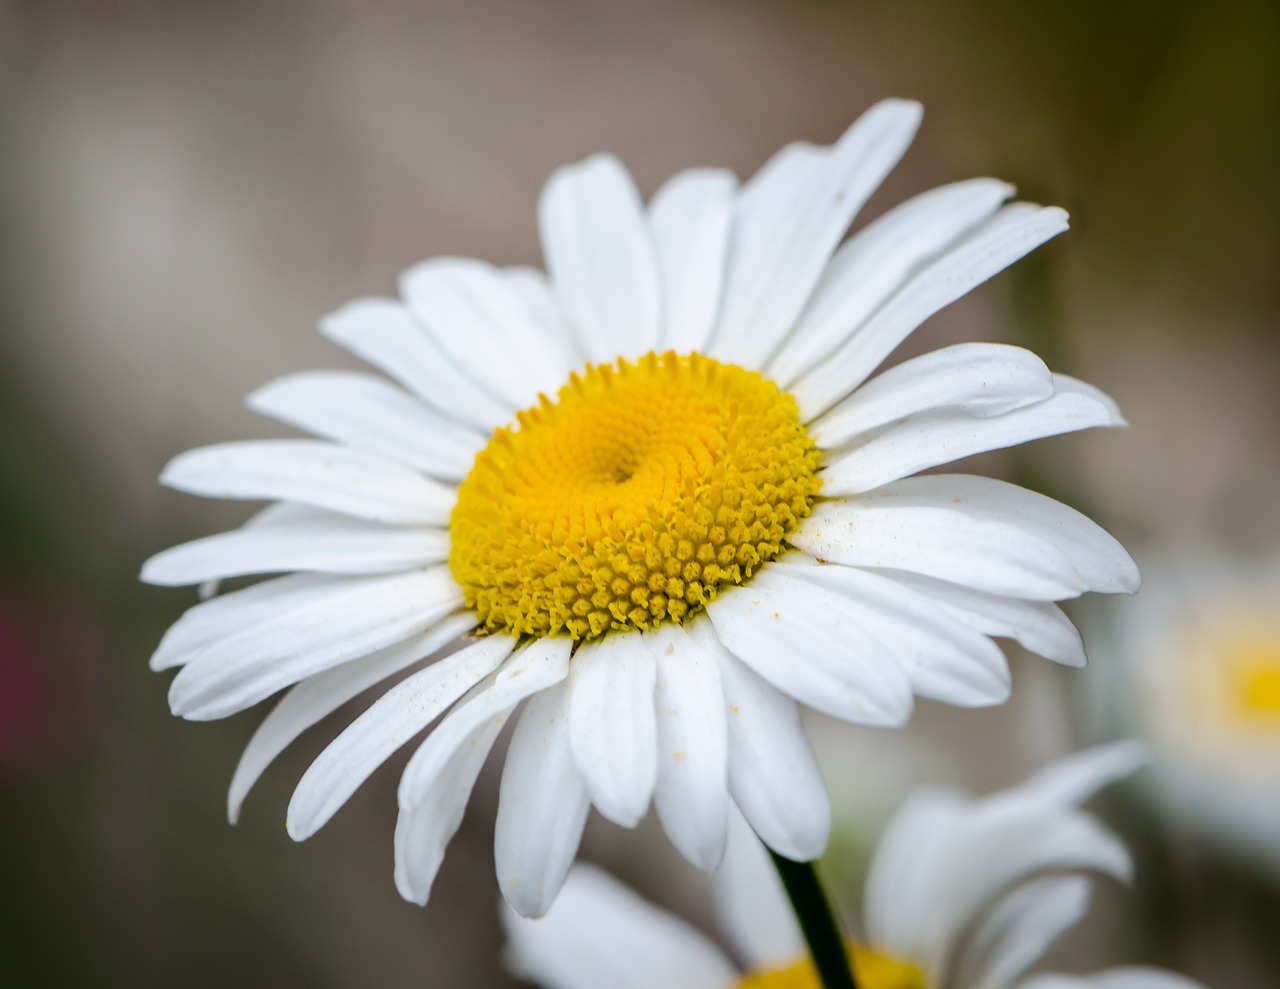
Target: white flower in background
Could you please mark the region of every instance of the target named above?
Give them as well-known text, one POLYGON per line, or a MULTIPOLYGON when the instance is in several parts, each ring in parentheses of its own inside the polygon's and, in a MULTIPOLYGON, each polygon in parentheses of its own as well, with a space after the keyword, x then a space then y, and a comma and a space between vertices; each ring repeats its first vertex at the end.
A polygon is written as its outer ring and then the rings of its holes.
POLYGON ((395 880, 404 897, 423 903, 482 764, 505 720, 525 700, 503 771, 495 845, 500 888, 520 912, 536 916, 550 905, 574 857, 590 804, 621 826, 635 826, 652 802, 673 843, 699 867, 720 862, 731 801, 773 849, 800 860, 819 855, 829 832, 827 798, 798 718, 797 702, 850 722, 898 727, 908 719, 915 694, 969 707, 1003 702, 1010 672, 991 636, 1008 637, 1060 664, 1084 663, 1079 635, 1052 602, 1084 593, 1133 591, 1138 573, 1122 546, 1075 510, 1007 483, 968 475, 911 475, 957 458, 1054 434, 1123 422, 1111 400, 1017 348, 980 343, 948 347, 867 378, 921 321, 1067 227, 1063 211, 1007 201, 1012 188, 989 178, 963 182, 912 198, 840 244, 856 212, 907 148, 921 117, 917 104, 889 100, 868 111, 833 147, 787 146, 744 186, 725 170, 692 170, 673 177, 645 207, 624 167, 606 155, 558 170, 543 192, 538 215, 549 274, 451 258, 426 261, 401 276, 401 300, 356 300, 322 322, 323 332, 401 383, 358 373, 302 373, 273 382, 249 398, 250 407, 322 437, 230 443, 183 453, 164 470, 163 483, 202 496, 276 501, 241 529, 168 550, 146 564, 143 579, 175 586, 249 574, 295 571, 195 606, 171 628, 151 661, 155 669, 181 667, 169 693, 173 712, 196 721, 229 716, 290 687, 250 743, 231 785, 230 817, 273 756, 308 727, 369 686, 412 669, 325 749, 300 782, 288 810, 288 832, 300 840, 317 831, 381 762, 443 714, 409 762, 399 790, 395 880))
MULTIPOLYGON (((1026 971, 1087 911, 1095 871, 1127 881, 1132 870, 1128 852, 1116 837, 1077 806, 1104 785, 1135 770, 1142 750, 1129 742, 1082 752, 1047 767, 1019 786, 977 801, 953 789, 922 789, 909 798, 884 833, 872 860, 864 896, 863 935, 850 950, 860 989, 1193 989, 1195 982, 1147 967, 1114 969, 1088 977, 1045 975, 1024 979, 1026 971)), ((699 932, 646 902, 604 872, 589 866, 575 866, 554 908, 541 920, 525 920, 504 909, 509 963, 514 972, 548 989, 818 989, 819 984, 781 886, 761 847, 745 825, 734 829, 729 854, 715 880, 717 914, 745 972, 699 932)))
POLYGON ((1115 632, 1111 646, 1116 653, 1107 678, 1099 684, 1108 694, 1099 700, 1121 718, 1124 730, 1145 734, 1152 752, 1151 782, 1158 797, 1182 829, 1263 857, 1280 868, 1280 559, 1262 564, 1205 553, 1188 553, 1176 560, 1152 561, 1151 579, 1134 612, 1110 616, 1115 632))

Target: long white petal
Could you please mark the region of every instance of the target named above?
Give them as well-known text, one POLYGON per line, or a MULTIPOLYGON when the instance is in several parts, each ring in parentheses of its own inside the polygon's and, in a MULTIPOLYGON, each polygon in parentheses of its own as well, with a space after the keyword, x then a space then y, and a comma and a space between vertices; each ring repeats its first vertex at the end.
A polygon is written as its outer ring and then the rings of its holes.
POLYGON ((207 537, 164 550, 144 563, 140 579, 152 584, 178 586, 243 575, 292 571, 309 571, 338 574, 376 574, 418 568, 447 559, 450 541, 445 530, 423 527, 392 527, 319 512, 309 517, 270 526, 257 525, 207 537))
POLYGON ((780 567, 766 566, 747 585, 724 592, 706 608, 723 646, 783 692, 817 710, 854 723, 898 726, 906 722, 912 710, 911 681, 882 645, 861 626, 858 615, 845 606, 845 596, 803 581, 780 567))
POLYGON ((1089 976, 1072 976, 1051 974, 1038 976, 1019 984, 1018 989, 1205 989, 1203 984, 1174 973, 1152 968, 1126 967, 1112 969, 1089 976))
POLYGON ((185 492, 223 499, 286 500, 308 504, 372 521, 396 524, 445 525, 457 496, 455 490, 375 454, 332 443, 313 440, 260 440, 219 444, 187 451, 170 461, 160 476, 161 483, 185 492))
POLYGON ((976 417, 966 412, 947 410, 907 419, 854 446, 850 452, 832 456, 822 475, 824 495, 828 497, 862 493, 926 469, 990 450, 1005 448, 1040 438, 1097 427, 1117 427, 1125 424, 1112 400, 1091 386, 1062 375, 1053 375, 1054 394, 1046 400, 996 416, 976 417))
POLYGON ((630 175, 615 157, 597 154, 580 163, 559 168, 546 183, 539 204, 539 227, 547 266, 558 301, 579 334, 580 343, 590 361, 608 363, 622 356, 637 357, 654 348, 659 340, 661 302, 658 269, 642 203, 630 175))
POLYGON ((808 426, 808 432, 823 449, 836 448, 863 434, 922 413, 950 411, 977 417, 1000 415, 1051 397, 1054 390, 1051 373, 1040 359, 1025 349, 1001 344, 963 343, 927 353, 884 371, 808 426))
POLYGON ((356 372, 303 372, 274 380, 251 394, 245 402, 254 411, 304 429, 320 437, 369 451, 447 481, 464 479, 485 439, 477 430, 439 414, 380 377, 356 372))
POLYGON ((542 920, 524 920, 504 911, 503 920, 509 943, 508 961, 515 974, 550 989, 703 989, 726 989, 737 980, 733 965, 713 943, 681 920, 654 907, 601 870, 585 865, 574 867, 553 909, 542 920))
POLYGON ((507 404, 519 409, 534 404, 540 391, 553 396, 571 370, 564 354, 549 348, 547 335, 523 298, 502 273, 485 262, 463 258, 433 258, 409 269, 400 276, 400 291, 410 309, 439 346, 456 365, 467 368, 507 404))
POLYGON ((945 610, 983 634, 1014 639, 1025 648, 1054 662, 1073 667, 1084 667, 1086 658, 1080 633, 1057 605, 1042 601, 1028 601, 982 592, 956 584, 902 571, 883 571, 886 576, 929 597, 945 610))
POLYGON ((717 868, 724 854, 729 800, 727 786, 727 736, 725 706, 717 659, 691 638, 682 626, 667 624, 643 637, 656 659, 656 702, 659 767, 654 802, 659 819, 676 848, 695 866, 709 870, 717 868))
POLYGON ((1039 878, 1013 891, 982 919, 965 946, 957 983, 973 989, 1009 989, 1016 979, 1044 954, 1062 933, 1079 921, 1087 910, 1092 886, 1091 880, 1079 876, 1039 878))
POLYGON ((718 659, 726 708, 728 752, 728 782, 731 795, 754 830, 769 847, 794 860, 805 861, 819 857, 825 849, 830 831, 830 808, 827 792, 814 753, 804 732, 796 702, 766 682, 722 646, 707 618, 701 617, 689 624, 690 634, 718 659))
POLYGON ((1145 763, 1147 756, 1145 745, 1135 740, 1126 740, 1084 750, 1058 760, 1029 777, 1014 792, 1028 798, 1060 806, 1072 806, 1083 802, 1107 785, 1133 774, 1145 763))
POLYGON ((495 865, 500 889, 513 910, 522 916, 534 918, 545 914, 561 889, 577 851, 591 803, 572 756, 569 735, 569 688, 561 683, 530 698, 515 727, 504 763, 495 831, 495 865))
POLYGON ((638 633, 613 634, 577 649, 571 668, 570 737, 574 758, 593 802, 605 817, 625 827, 634 827, 645 814, 657 782, 657 731, 654 698, 656 661, 638 633))
POLYGON ((401 303, 388 299, 360 299, 349 303, 321 320, 320 329, 326 336, 403 384, 435 409, 486 434, 511 420, 516 408, 500 401, 469 375, 468 369, 454 364, 401 303))
POLYGON ((289 611, 274 613, 255 624, 210 643, 192 656, 170 685, 169 698, 172 712, 191 720, 209 720, 233 714, 306 677, 394 644, 426 629, 462 604, 462 594, 445 567, 380 577, 363 577, 335 583, 289 611))
POLYGON ((722 290, 737 178, 729 171, 718 169, 697 169, 679 173, 661 187, 650 204, 649 223, 662 284, 663 313, 660 347, 685 353, 703 350, 711 334, 722 290))
POLYGON ((463 694, 496 668, 515 647, 515 638, 493 634, 414 673, 391 688, 343 731, 312 763, 294 791, 287 814, 287 828, 293 840, 303 841, 322 827, 379 765, 442 713, 463 694))
POLYGON ((876 368, 922 321, 1068 227, 1066 214, 1062 210, 1014 203, 1000 211, 904 284, 848 341, 811 371, 798 379, 790 390, 799 403, 803 421, 813 419, 858 387, 876 368))
POLYGON ((276 756, 305 731, 366 689, 456 641, 477 624, 474 614, 463 612, 444 619, 427 631, 385 650, 341 665, 308 678, 291 688, 260 724, 245 749, 233 775, 228 794, 228 818, 233 825, 238 819, 242 804, 249 791, 276 756))
POLYGON ((1009 185, 992 179, 975 179, 929 190, 899 205, 852 236, 832 257, 796 326, 768 367, 770 377, 785 388, 843 343, 910 275, 978 224, 989 218, 1014 191, 1009 185))
POLYGON ((961 706, 983 706, 1005 702, 1011 690, 1010 675, 1003 653, 994 642, 933 603, 930 599, 887 577, 864 570, 840 566, 791 566, 784 562, 777 566, 801 579, 841 594, 843 609, 889 653, 910 678, 912 689, 919 695, 961 706))
POLYGON ((903 155, 914 135, 923 112, 917 103, 886 99, 865 112, 830 149, 813 154, 785 149, 742 191, 734 218, 723 301, 709 353, 749 368, 761 368, 794 324, 855 214, 903 155))
POLYGON ((819 503, 791 538, 792 544, 818 558, 848 565, 909 570, 990 593, 1026 599, 1051 600, 1074 597, 1088 590, 1110 593, 1133 592, 1140 582, 1135 563, 1117 541, 1084 515, 1047 497, 1001 481, 969 475, 939 474, 903 479, 861 496, 819 503))

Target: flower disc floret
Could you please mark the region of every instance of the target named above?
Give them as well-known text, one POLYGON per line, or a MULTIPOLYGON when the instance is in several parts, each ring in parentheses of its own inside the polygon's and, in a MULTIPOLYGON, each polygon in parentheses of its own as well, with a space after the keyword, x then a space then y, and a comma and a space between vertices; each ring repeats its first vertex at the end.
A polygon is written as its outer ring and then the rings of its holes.
MULTIPOLYGON (((851 966, 861 989, 926 989, 925 979, 919 968, 914 965, 850 942, 846 947, 851 966)), ((805 958, 785 968, 748 973, 734 989, 822 989, 822 982, 811 959, 805 958)))
POLYGON ((566 634, 579 641, 617 630, 646 629, 693 616, 724 589, 745 583, 762 565, 778 556, 817 496, 819 452, 802 425, 795 399, 758 373, 702 356, 670 353, 589 366, 581 375, 574 373, 556 397, 518 414, 516 424, 497 430, 460 487, 450 523, 452 545, 448 563, 470 606, 488 630, 535 636, 566 634))

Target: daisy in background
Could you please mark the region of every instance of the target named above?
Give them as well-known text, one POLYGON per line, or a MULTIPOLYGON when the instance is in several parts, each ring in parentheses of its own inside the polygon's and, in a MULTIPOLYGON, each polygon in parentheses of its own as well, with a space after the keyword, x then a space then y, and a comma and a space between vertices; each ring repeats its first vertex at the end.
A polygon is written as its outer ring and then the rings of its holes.
MULTIPOLYGON (((1134 771, 1143 751, 1130 742, 1081 752, 1049 766, 1018 786, 978 800, 948 788, 916 790, 885 829, 871 862, 864 895, 863 938, 849 948, 860 989, 1193 989, 1197 984, 1179 976, 1146 967, 1114 969, 1091 976, 1024 975, 1087 910, 1095 871, 1128 882, 1133 868, 1125 846, 1079 805, 1103 786, 1134 771)), ((733 830, 729 853, 713 884, 718 918, 745 972, 698 931, 649 904, 606 873, 586 865, 574 867, 554 908, 541 920, 525 920, 504 909, 510 969, 546 989, 804 989, 819 985, 777 878, 749 829, 743 824, 733 830)))
POLYGON ((693 864, 713 869, 722 857, 732 804, 774 851, 801 862, 821 854, 830 829, 827 797, 799 719, 798 703, 854 723, 902 726, 917 695, 965 706, 1000 704, 1010 694, 1009 668, 993 637, 1008 637, 1059 664, 1083 665, 1081 638, 1053 602, 1089 591, 1132 592, 1139 576, 1124 548, 1086 517, 1041 495, 985 477, 918 472, 982 451, 1123 420, 1109 398, 1014 346, 956 345, 871 374, 926 318, 1067 227, 1062 210, 1008 201, 1014 190, 991 178, 962 182, 916 196, 843 241, 855 214, 910 144, 922 112, 916 103, 889 100, 869 110, 832 146, 788 145, 746 183, 716 168, 678 173, 645 205, 621 163, 602 154, 553 174, 537 213, 548 273, 449 257, 423 262, 401 276, 400 299, 357 300, 322 321, 323 332, 396 380, 349 372, 302 373, 273 382, 248 398, 251 407, 321 438, 226 443, 181 454, 164 469, 163 483, 198 495, 274 502, 240 529, 167 550, 146 563, 142 578, 161 585, 200 584, 250 574, 285 574, 195 605, 164 635, 151 666, 179 670, 169 693, 174 713, 198 721, 229 716, 287 690, 250 742, 230 784, 229 817, 273 758, 307 728, 370 686, 387 681, 383 694, 321 753, 299 783, 288 809, 288 833, 302 840, 321 828, 380 764, 439 718, 408 762, 400 787, 394 875, 402 896, 423 904, 483 762, 504 723, 523 701, 503 770, 494 848, 500 888, 518 912, 536 917, 550 906, 574 858, 590 805, 618 825, 633 827, 653 804, 671 840, 693 864))
POLYGON ((1123 731, 1144 734, 1152 754, 1151 790, 1180 829, 1258 857, 1280 870, 1280 559, 1253 562, 1202 551, 1156 561, 1148 567, 1151 579, 1135 610, 1110 616, 1114 657, 1102 684, 1107 694, 1099 703, 1119 721, 1123 731))

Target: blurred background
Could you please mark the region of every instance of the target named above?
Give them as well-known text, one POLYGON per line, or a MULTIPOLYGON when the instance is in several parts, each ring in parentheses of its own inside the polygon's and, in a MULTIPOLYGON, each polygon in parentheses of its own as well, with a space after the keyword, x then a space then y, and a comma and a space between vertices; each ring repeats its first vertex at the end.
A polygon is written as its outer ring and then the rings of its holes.
MULTIPOLYGON (((1016 182, 1023 197, 1067 207, 1073 230, 923 326, 904 353, 973 338, 1022 344, 1116 396, 1133 425, 1127 432, 1057 438, 971 465, 1062 497, 1106 524, 1146 563, 1147 589, 1139 598, 1076 608, 1094 663, 1081 673, 1014 655, 1015 700, 997 712, 948 711, 925 702, 908 732, 884 734, 813 724, 841 820, 827 868, 856 915, 856 883, 876 834, 904 794, 923 781, 990 790, 1079 745, 1135 732, 1152 738, 1154 767, 1098 804, 1139 855, 1134 889, 1107 889, 1089 921, 1056 950, 1054 965, 1078 972, 1121 962, 1162 963, 1231 989, 1280 985, 1280 512, 1280 126, 1280 7, 1262 0, 1046 4, 763 2, 249 0, 0 0, 0 913, 4 986, 513 986, 501 970, 491 845, 498 759, 492 759, 425 910, 401 902, 391 880, 395 784, 405 756, 391 760, 318 837, 294 846, 282 826, 291 788, 344 715, 307 734, 266 774, 234 829, 225 822, 225 784, 261 713, 190 725, 167 714, 167 677, 146 670, 150 650, 195 594, 138 585, 140 562, 163 547, 238 524, 252 509, 179 496, 154 482, 167 459, 196 444, 285 433, 246 412, 242 395, 290 370, 355 365, 313 331, 317 318, 354 296, 391 293, 398 270, 442 253, 539 265, 534 209, 541 182, 555 166, 601 149, 620 155, 647 196, 674 170, 724 164, 746 176, 788 140, 832 141, 870 103, 893 94, 925 102, 921 137, 863 217, 930 186, 985 173, 1016 182)), ((706 887, 648 822, 634 835, 593 819, 584 850, 669 908, 708 925, 706 887)))

